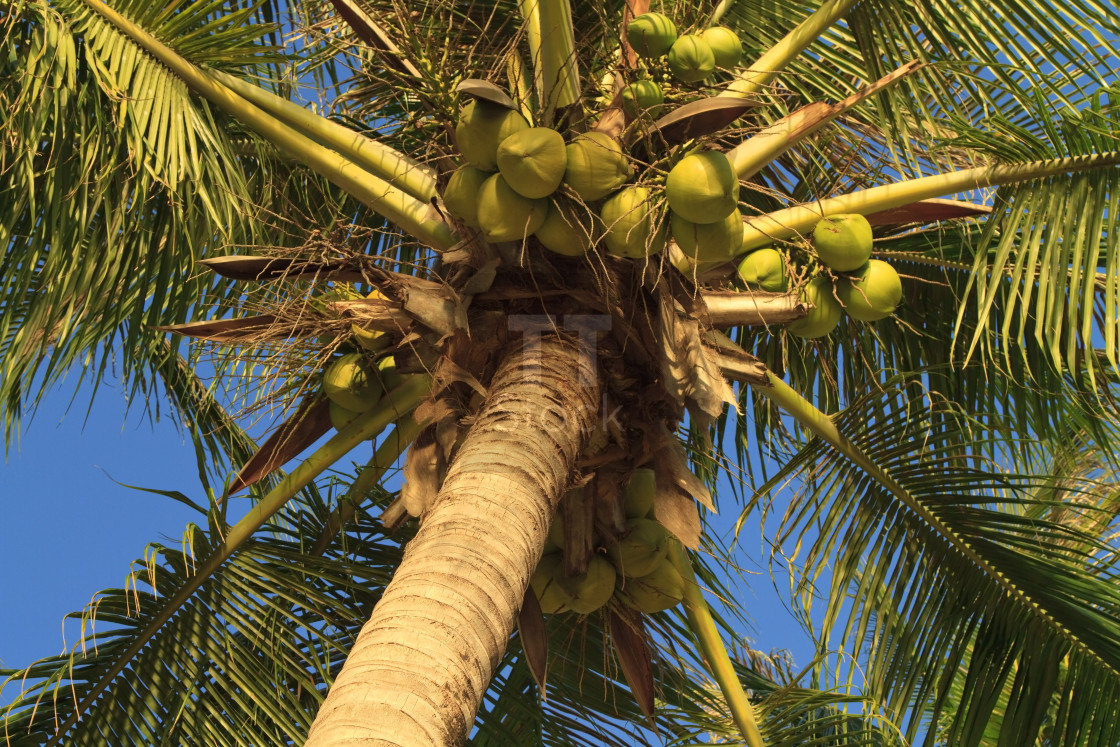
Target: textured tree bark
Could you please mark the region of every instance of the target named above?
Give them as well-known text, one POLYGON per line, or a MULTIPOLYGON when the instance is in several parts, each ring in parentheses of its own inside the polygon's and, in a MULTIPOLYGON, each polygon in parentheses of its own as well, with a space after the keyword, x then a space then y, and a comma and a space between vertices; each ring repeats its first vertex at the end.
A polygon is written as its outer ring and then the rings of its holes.
POLYGON ((539 347, 529 346, 510 355, 495 376, 486 401, 449 470, 438 499, 407 548, 403 561, 363 630, 319 712, 306 744, 310 747, 349 745, 398 745, 402 747, 462 744, 468 735, 481 700, 507 644, 531 574, 541 556, 553 510, 569 482, 577 457, 599 413, 594 361, 571 343, 546 337, 539 347))

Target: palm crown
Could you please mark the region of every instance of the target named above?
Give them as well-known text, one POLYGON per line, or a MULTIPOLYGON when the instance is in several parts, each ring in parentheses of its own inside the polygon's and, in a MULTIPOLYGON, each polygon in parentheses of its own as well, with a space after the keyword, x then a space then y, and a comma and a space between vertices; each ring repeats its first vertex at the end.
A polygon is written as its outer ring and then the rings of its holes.
POLYGON ((209 499, 179 548, 159 546, 132 591, 108 590, 86 615, 111 624, 82 649, 8 675, 30 685, 4 717, 9 741, 259 743, 394 738, 401 743, 634 743, 644 717, 671 736, 792 745, 843 734, 850 743, 1116 743, 1120 660, 1113 549, 1117 274, 1117 111, 1109 96, 1118 29, 1105 7, 873 2, 666 4, 525 0, 519 3, 298 3, 283 24, 276 6, 26 0, 3 15, 6 60, 0 394, 10 437, 38 369, 45 388, 75 360, 121 351, 127 380, 142 394, 166 387, 194 438, 209 499), (710 611, 701 586, 720 593, 724 579, 702 560, 726 551, 703 533, 717 472, 734 462, 748 491, 740 521, 769 513, 772 491, 796 485, 775 537, 797 568, 796 602, 826 653, 847 650, 856 664, 821 658, 807 683, 722 647, 735 627, 710 611), (258 448, 216 397, 166 331, 218 342, 217 378, 232 382, 245 364, 259 398, 290 402, 288 419, 258 448), (375 454, 339 487, 320 475, 370 437, 375 454), (330 120, 295 102, 289 65, 332 106, 330 120), (225 498, 245 490, 256 500, 246 520, 228 525, 225 498), (381 480, 403 452, 405 485, 391 495, 381 480), (338 432, 286 474, 277 470, 333 428, 338 432), (859 698, 828 692, 861 673, 859 698), (778 454, 782 465, 768 480, 751 468, 778 454))

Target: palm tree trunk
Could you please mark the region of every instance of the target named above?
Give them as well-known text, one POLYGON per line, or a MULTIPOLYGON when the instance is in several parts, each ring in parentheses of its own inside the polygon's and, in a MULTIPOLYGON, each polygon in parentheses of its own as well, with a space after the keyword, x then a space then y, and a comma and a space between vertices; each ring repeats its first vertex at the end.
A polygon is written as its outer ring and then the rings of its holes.
POLYGON ((485 690, 506 647, 531 574, 541 555, 554 508, 567 486, 585 440, 597 418, 598 394, 593 362, 572 343, 546 338, 539 347, 529 345, 509 355, 493 379, 488 397, 448 473, 437 500, 407 548, 404 559, 362 632, 319 712, 306 744, 310 747, 348 745, 458 745, 466 739, 485 690))

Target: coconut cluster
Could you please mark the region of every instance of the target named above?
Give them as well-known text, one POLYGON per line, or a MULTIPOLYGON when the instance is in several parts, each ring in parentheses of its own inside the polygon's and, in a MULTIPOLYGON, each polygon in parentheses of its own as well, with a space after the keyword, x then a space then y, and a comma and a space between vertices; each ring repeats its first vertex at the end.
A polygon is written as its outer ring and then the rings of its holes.
MULTIPOLYGON (((800 300, 812 307, 808 315, 787 325, 786 330, 799 337, 814 338, 824 336, 833 330, 845 311, 851 318, 866 322, 876 321, 891 315, 902 301, 902 285, 899 275, 888 262, 871 258, 873 238, 870 224, 864 216, 857 214, 837 214, 818 221, 813 232, 814 251, 821 264, 827 267, 835 278, 835 283, 827 275, 818 275, 800 289, 800 300)), ((750 252, 738 266, 739 276, 748 286, 781 293, 788 289, 785 258, 775 248, 767 247, 750 252)))
POLYGON ((638 56, 644 60, 655 61, 664 56, 672 75, 684 83, 700 83, 717 69, 730 69, 738 65, 743 55, 742 45, 737 35, 729 28, 716 26, 706 29, 702 32, 679 35, 676 24, 662 13, 649 12, 635 17, 627 27, 627 41, 638 56))
POLYGON ((656 482, 653 469, 641 468, 636 471, 623 492, 622 506, 627 518, 626 532, 606 547, 606 552, 591 554, 584 574, 569 575, 563 561, 564 529, 560 515, 554 518, 545 552, 529 583, 545 615, 568 611, 589 615, 614 600, 641 612, 650 613, 668 609, 680 603, 684 595, 684 580, 669 556, 670 544, 677 541, 662 525, 650 517, 656 491, 656 482))

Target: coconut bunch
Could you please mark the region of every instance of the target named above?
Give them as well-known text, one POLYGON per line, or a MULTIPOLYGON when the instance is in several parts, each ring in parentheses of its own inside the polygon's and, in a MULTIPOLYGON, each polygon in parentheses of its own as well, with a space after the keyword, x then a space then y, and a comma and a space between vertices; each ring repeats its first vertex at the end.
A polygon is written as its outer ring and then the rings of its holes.
POLYGON ((711 27, 701 32, 679 35, 675 22, 665 15, 657 12, 648 12, 635 17, 627 27, 626 34, 629 45, 645 63, 657 63, 663 56, 673 77, 684 83, 693 84, 702 82, 718 69, 731 69, 740 63, 743 53, 743 47, 737 35, 731 29, 720 26, 711 27))
MULTIPOLYGON (((851 318, 866 322, 877 321, 894 313, 902 298, 902 284, 898 273, 888 262, 871 258, 873 239, 871 225, 864 216, 857 214, 839 214, 820 220, 813 230, 813 245, 817 261, 830 272, 818 274, 799 290, 800 300, 812 308, 808 315, 787 325, 786 329, 792 334, 806 338, 816 338, 826 335, 834 329, 845 311, 851 318)), ((738 276, 748 287, 774 292, 785 292, 788 288, 785 258, 774 247, 765 247, 751 252, 738 265, 738 276)))
POLYGON ((684 594, 684 580, 670 557, 670 544, 677 541, 669 531, 652 517, 656 485, 654 469, 638 468, 619 497, 625 520, 624 532, 607 543, 594 536, 592 543, 592 551, 582 572, 572 574, 571 567, 578 564, 565 562, 565 527, 561 514, 554 517, 545 551, 532 577, 530 585, 544 614, 554 614, 571 611, 580 614, 589 614, 614 602, 643 613, 651 613, 665 610, 680 604, 684 594))

